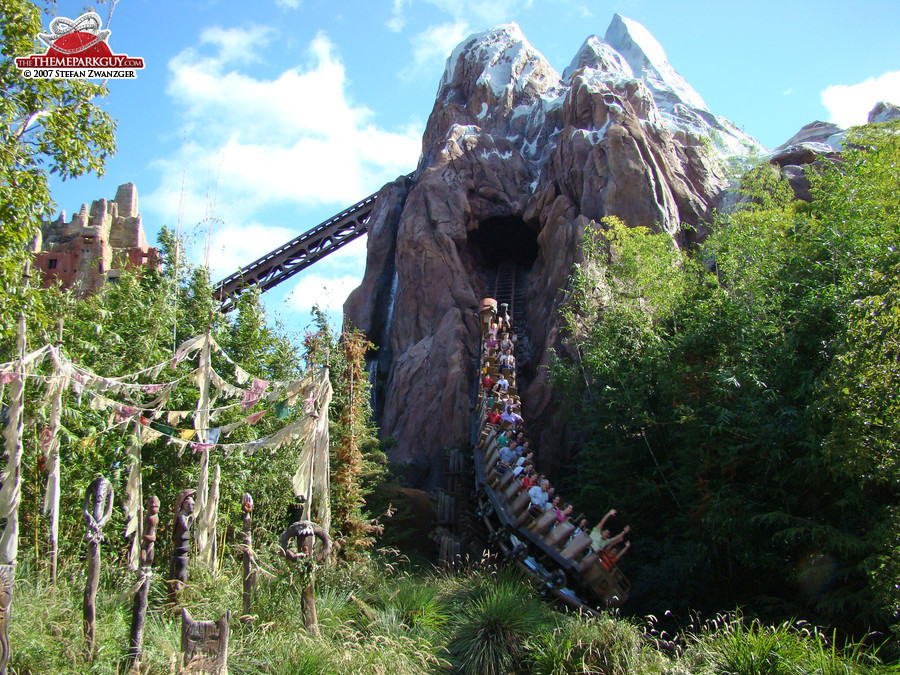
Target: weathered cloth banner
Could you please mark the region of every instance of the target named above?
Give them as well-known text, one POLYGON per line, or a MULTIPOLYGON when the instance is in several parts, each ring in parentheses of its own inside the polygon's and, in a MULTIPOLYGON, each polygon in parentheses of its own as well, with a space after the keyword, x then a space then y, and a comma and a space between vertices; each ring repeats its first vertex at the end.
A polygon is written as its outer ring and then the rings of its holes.
POLYGON ((59 437, 58 432, 60 427, 62 408, 62 395, 68 384, 70 370, 62 360, 58 349, 51 349, 54 366, 54 374, 48 385, 48 391, 51 406, 47 429, 48 437, 46 451, 48 476, 46 486, 43 507, 44 514, 50 517, 51 566, 54 575, 56 570, 56 560, 58 545, 59 509, 61 485, 61 472, 59 452, 59 437))
POLYGON ((199 559, 204 560, 210 559, 208 548, 212 538, 214 547, 215 532, 211 530, 211 524, 214 528, 215 518, 209 511, 211 504, 209 498, 209 472, 210 450, 207 441, 210 413, 210 376, 211 368, 210 337, 208 333, 201 337, 199 362, 196 374, 199 396, 194 422, 197 441, 202 447, 199 478, 195 501, 195 538, 199 559))
POLYGON ((321 371, 318 377, 312 380, 305 394, 306 408, 306 416, 298 423, 290 425, 272 435, 269 442, 273 444, 281 444, 292 438, 304 437, 303 444, 297 459, 297 469, 292 480, 294 495, 304 503, 303 519, 313 520, 326 530, 330 530, 330 499, 328 411, 332 395, 332 391, 327 367, 321 371))
POLYGON ((0 563, 11 565, 15 564, 18 548, 18 535, 19 531, 18 510, 21 497, 21 459, 23 450, 22 437, 24 426, 24 398, 26 367, 25 362, 25 322, 24 314, 20 316, 18 343, 19 364, 15 371, 15 378, 8 383, 10 390, 10 400, 7 423, 3 435, 7 461, 0 479, 3 483, 0 493, 0 517, 7 520, 0 541, 0 563))
POLYGON ((208 538, 205 546, 201 549, 198 548, 198 559, 209 568, 214 569, 217 565, 217 540, 216 536, 217 522, 217 516, 219 501, 219 490, 221 473, 219 464, 216 464, 213 475, 212 484, 210 488, 208 506, 206 510, 205 522, 199 524, 208 531, 208 538))
POLYGON ((130 539, 127 561, 129 569, 136 572, 140 566, 140 557, 142 533, 143 507, 141 469, 141 447, 140 438, 142 433, 140 420, 136 419, 134 423, 134 434, 130 437, 127 452, 129 460, 129 474, 125 490, 124 508, 126 521, 125 537, 130 539))

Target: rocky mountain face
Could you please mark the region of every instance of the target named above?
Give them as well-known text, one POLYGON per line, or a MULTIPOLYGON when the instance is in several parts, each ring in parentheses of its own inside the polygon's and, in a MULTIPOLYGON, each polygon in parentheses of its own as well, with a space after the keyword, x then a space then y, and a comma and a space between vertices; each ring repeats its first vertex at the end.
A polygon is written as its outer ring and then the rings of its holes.
MULTIPOLYGON (((767 157, 771 167, 781 179, 787 180, 796 198, 805 201, 811 201, 810 182, 806 174, 809 167, 818 167, 824 162, 838 162, 848 131, 830 122, 815 121, 802 127, 794 136, 771 152, 767 157)), ((867 120, 868 124, 888 122, 900 118, 900 106, 885 102, 878 102, 870 112, 867 120)))
POLYGON ((516 24, 510 24, 468 37, 449 57, 423 139, 422 156, 413 182, 405 178, 384 187, 370 222, 365 279, 344 305, 345 316, 379 347, 370 366, 378 384, 376 410, 383 433, 397 439, 391 458, 415 467, 411 481, 426 488, 440 483, 442 448, 468 442, 478 335, 479 299, 490 294, 500 261, 513 260, 519 270, 530 357, 522 364, 524 414, 546 469, 568 459, 567 430, 551 395, 546 368, 551 349, 564 350, 557 312, 586 227, 612 214, 633 226, 645 226, 664 233, 681 247, 706 234, 707 221, 726 189, 725 162, 731 157, 766 151, 727 120, 710 112, 698 93, 670 65, 661 46, 642 25, 616 14, 603 38, 589 37, 561 76, 527 41, 516 24))

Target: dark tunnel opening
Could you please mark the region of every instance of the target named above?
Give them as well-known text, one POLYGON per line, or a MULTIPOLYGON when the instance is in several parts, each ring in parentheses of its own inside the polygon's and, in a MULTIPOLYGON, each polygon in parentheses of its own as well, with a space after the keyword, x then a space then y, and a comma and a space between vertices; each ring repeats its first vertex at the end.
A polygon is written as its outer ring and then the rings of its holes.
POLYGON ((494 217, 482 221, 476 230, 470 231, 468 237, 468 246, 474 268, 480 279, 483 297, 493 297, 501 308, 505 303, 513 321, 514 329, 518 337, 517 352, 520 393, 533 378, 531 358, 533 354, 528 328, 528 319, 526 309, 526 292, 529 274, 538 256, 539 248, 536 231, 529 227, 522 218, 515 217, 494 217))
POLYGON ((496 270, 503 263, 513 262, 518 268, 530 270, 538 255, 537 233, 529 227, 520 217, 494 217, 481 222, 477 228, 468 234, 469 249, 476 267, 481 272, 496 270))

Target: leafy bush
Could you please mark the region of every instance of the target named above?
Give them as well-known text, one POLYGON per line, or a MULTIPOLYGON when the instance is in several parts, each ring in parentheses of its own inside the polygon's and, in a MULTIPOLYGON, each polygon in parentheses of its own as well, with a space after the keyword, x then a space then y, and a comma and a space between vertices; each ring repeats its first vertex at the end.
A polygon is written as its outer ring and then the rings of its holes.
POLYGON ((788 622, 777 625, 766 625, 757 620, 746 620, 739 614, 720 616, 717 620, 709 623, 699 635, 693 635, 684 660, 693 661, 698 672, 729 673, 736 675, 838 675, 865 674, 875 672, 876 661, 858 642, 843 649, 816 629, 788 622))
POLYGON ((600 618, 578 616, 567 618, 559 628, 539 634, 529 643, 531 672, 537 675, 619 675, 665 673, 669 663, 667 659, 647 645, 639 629, 626 621, 608 615, 600 618))

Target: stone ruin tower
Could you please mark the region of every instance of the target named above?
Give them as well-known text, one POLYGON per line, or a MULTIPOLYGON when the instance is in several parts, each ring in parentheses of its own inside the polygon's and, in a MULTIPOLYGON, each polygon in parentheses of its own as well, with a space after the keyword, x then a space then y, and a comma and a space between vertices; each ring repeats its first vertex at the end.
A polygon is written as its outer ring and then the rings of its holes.
POLYGON ((148 245, 138 209, 138 192, 133 182, 119 185, 114 200, 99 199, 93 202, 89 211, 86 203, 67 223, 64 210, 56 221, 45 223, 36 245, 35 267, 40 271, 41 284, 45 287, 57 283, 82 295, 93 292, 109 281, 115 284, 123 269, 138 267, 153 267, 159 265, 159 250, 148 245))

